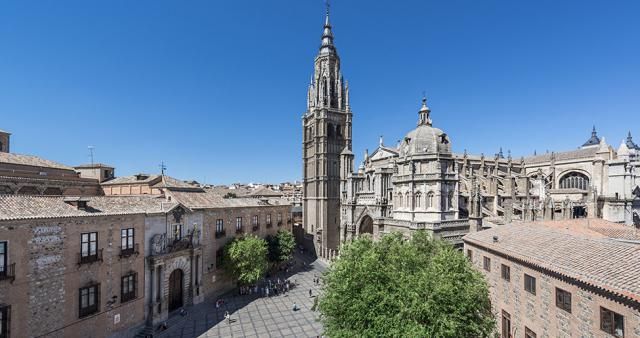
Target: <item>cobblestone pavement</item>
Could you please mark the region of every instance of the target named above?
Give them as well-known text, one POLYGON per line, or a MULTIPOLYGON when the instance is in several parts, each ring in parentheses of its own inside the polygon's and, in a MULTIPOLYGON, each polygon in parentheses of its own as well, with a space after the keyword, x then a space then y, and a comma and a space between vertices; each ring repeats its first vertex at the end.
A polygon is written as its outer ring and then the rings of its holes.
POLYGON ((216 337, 313 337, 321 336, 323 330, 321 324, 318 320, 319 313, 311 310, 316 295, 319 289, 313 282, 314 275, 319 276, 325 269, 324 263, 306 258, 306 266, 302 266, 302 257, 295 257, 297 262, 294 273, 289 279, 297 282, 297 286, 285 295, 266 297, 257 297, 253 295, 239 296, 236 291, 221 297, 225 300, 226 304, 217 310, 213 299, 204 302, 187 309, 188 313, 185 317, 172 318, 169 329, 156 336, 164 338, 216 337), (229 311, 231 318, 231 324, 224 320, 224 311, 229 311), (294 302, 299 308, 298 312, 292 310, 294 302), (309 297, 309 289, 313 289, 313 297, 309 297))

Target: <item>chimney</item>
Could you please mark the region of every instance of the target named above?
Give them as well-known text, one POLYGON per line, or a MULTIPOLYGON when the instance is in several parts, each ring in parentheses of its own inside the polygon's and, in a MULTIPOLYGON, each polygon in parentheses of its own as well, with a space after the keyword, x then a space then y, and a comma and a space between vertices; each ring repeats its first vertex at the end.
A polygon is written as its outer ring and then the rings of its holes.
POLYGON ((65 203, 76 207, 79 210, 86 210, 87 208, 89 199, 85 197, 65 197, 63 200, 65 203))

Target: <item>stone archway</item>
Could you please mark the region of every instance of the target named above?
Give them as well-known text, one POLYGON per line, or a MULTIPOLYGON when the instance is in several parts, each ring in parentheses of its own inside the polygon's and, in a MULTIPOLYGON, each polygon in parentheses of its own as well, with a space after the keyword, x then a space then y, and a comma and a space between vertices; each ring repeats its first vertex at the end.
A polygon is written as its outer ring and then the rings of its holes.
POLYGON ((368 215, 364 215, 366 216, 363 216, 360 222, 359 229, 359 233, 360 235, 364 234, 368 234, 373 235, 373 219, 368 215))
POLYGON ((176 269, 170 274, 169 281, 169 286, 168 290, 169 298, 169 303, 168 308, 169 312, 173 311, 182 307, 183 305, 183 296, 184 274, 181 269, 176 269))

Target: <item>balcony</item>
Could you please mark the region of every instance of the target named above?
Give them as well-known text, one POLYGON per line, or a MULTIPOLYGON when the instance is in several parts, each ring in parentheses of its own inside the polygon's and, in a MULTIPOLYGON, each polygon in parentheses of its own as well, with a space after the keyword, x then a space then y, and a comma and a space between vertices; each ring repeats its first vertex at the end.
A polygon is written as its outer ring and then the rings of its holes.
POLYGON ((278 221, 280 222, 277 222, 277 226, 279 227, 282 226, 283 222, 282 221, 278 221))
POLYGON ((8 280, 12 283, 15 279, 15 263, 14 263, 4 266, 4 270, 0 272, 0 281, 4 280, 8 280))
POLYGON ((267 222, 269 223, 266 223, 266 228, 272 228, 272 226, 273 226, 271 222, 267 222))
POLYGON ((216 239, 220 238, 225 237, 226 233, 226 231, 224 230, 220 231, 216 231, 215 236, 216 239))
POLYGON ((244 233, 244 230, 241 226, 240 228, 236 228, 236 234, 240 234, 244 233))
POLYGON ((133 247, 127 247, 123 248, 122 246, 118 247, 120 248, 119 258, 125 258, 129 257, 133 255, 139 255, 139 244, 135 243, 133 247))
POLYGON ((98 261, 102 262, 103 260, 103 249, 98 249, 95 254, 91 255, 82 255, 82 253, 78 253, 78 265, 87 264, 91 264, 98 261))
POLYGON ((254 231, 254 232, 259 230, 259 226, 260 228, 259 224, 254 224, 252 227, 252 231, 254 231))

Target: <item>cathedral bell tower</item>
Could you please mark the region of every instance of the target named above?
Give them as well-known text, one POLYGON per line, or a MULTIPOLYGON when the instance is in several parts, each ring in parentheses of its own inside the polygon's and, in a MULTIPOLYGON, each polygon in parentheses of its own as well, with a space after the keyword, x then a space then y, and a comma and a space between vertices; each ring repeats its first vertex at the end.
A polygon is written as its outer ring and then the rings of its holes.
POLYGON ((340 155, 344 150, 351 152, 351 131, 352 115, 349 105, 349 89, 342 76, 340 69, 340 60, 335 47, 327 8, 320 48, 314 63, 314 72, 307 92, 307 109, 303 117, 303 212, 305 233, 313 238, 317 256, 327 256, 330 251, 338 248, 340 239, 340 188, 342 168, 340 155))

